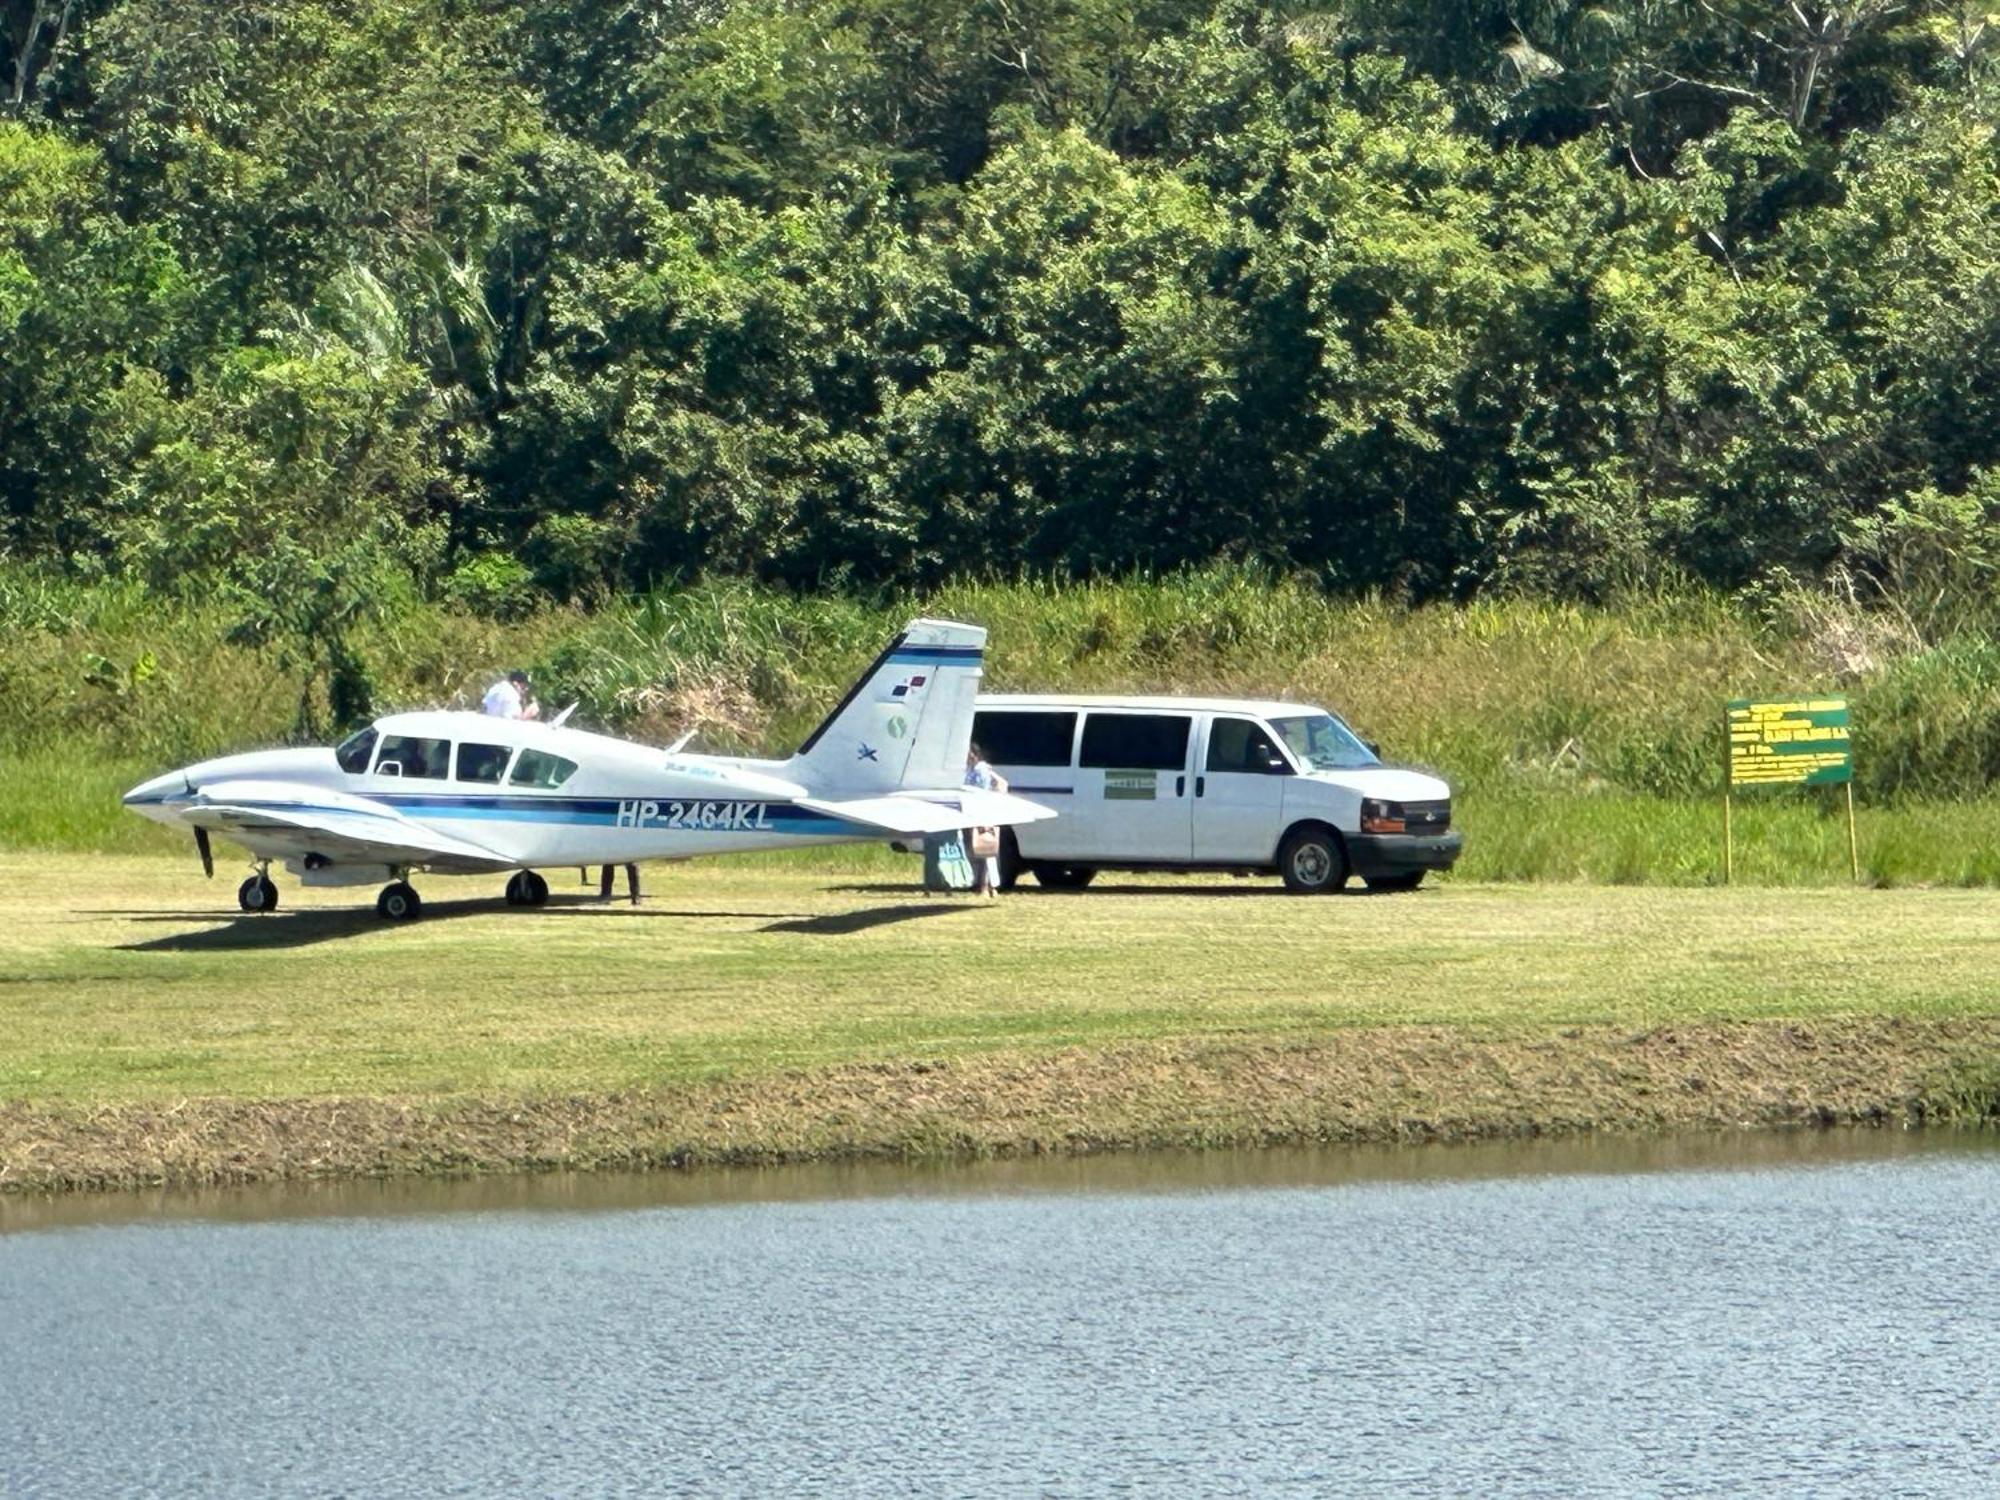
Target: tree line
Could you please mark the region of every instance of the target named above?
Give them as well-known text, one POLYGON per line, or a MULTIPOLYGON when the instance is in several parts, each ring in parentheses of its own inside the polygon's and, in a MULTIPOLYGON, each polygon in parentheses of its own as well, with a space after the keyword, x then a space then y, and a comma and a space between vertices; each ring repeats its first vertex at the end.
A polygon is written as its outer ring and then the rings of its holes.
POLYGON ((1495 587, 1580 596, 1671 575, 1731 588, 1845 568, 1876 582, 1921 559, 1991 569, 2000 529, 2000 144, 1990 0, 1348 0, 1323 7, 1179 0, 0 0, 0 546, 14 562, 236 598, 246 635, 339 645, 342 622, 412 590, 494 612, 720 574, 810 588, 923 588, 957 575, 1088 577, 1244 560, 1347 589, 1461 599, 1495 587))

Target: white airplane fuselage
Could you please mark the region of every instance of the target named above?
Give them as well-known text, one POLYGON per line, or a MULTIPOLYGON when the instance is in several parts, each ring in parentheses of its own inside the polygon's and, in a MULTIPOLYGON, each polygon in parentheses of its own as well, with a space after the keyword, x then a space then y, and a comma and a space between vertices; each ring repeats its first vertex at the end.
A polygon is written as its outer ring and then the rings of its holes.
MULTIPOLYGON (((438 833, 466 838, 508 864, 523 867, 634 862, 888 837, 880 831, 797 805, 810 789, 780 776, 786 764, 663 752, 582 731, 466 713, 391 715, 374 726, 384 739, 399 732, 449 743, 455 761, 459 745, 479 744, 536 749, 575 762, 576 770, 556 788, 342 770, 331 747, 253 752, 205 762, 149 780, 126 795, 125 805, 155 821, 192 828, 202 805, 226 799, 276 810, 331 810, 368 817, 383 809, 438 833)), ((301 830, 297 841, 310 845, 313 836, 301 830)))

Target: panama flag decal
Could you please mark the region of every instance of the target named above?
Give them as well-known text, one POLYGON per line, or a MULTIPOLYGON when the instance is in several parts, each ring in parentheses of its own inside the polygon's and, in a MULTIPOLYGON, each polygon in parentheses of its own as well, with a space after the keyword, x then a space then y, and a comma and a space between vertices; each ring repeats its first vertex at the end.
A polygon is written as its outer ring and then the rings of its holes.
POLYGON ((914 695, 923 688, 927 679, 926 674, 914 674, 895 685, 891 692, 892 698, 905 699, 914 695))

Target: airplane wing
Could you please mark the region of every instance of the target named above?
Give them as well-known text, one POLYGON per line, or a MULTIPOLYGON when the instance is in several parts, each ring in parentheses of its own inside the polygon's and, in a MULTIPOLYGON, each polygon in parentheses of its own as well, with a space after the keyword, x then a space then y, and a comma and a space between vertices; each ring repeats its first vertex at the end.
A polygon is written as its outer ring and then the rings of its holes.
POLYGON ((1054 810, 1020 797, 968 787, 961 792, 937 792, 923 796, 908 794, 843 799, 796 797, 797 806, 906 836, 946 832, 972 826, 1016 825, 1056 817, 1054 810))
POLYGON ((204 790, 179 814, 186 823, 226 836, 263 857, 294 859, 314 853, 334 863, 423 866, 444 871, 484 872, 511 869, 517 864, 482 847, 426 827, 371 799, 285 783, 222 783, 204 790))

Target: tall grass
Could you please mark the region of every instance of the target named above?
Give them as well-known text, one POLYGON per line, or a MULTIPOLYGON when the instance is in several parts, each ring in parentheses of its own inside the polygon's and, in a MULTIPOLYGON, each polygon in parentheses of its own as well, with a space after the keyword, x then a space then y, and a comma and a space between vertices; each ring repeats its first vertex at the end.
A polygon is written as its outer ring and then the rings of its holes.
MULTIPOLYGON (((1481 878, 1700 883, 1720 877, 1720 715, 1728 698, 1843 689, 1854 704, 1863 877, 1882 883, 2000 884, 2000 802, 1988 791, 2000 769, 2000 644, 1972 636, 1889 659, 1844 682, 1832 676, 1810 634, 1787 635, 1729 599, 1699 591, 1637 595, 1605 609, 1517 598, 1412 610, 1378 599, 1331 601, 1304 584, 1248 570, 1216 569, 1153 580, 957 584, 926 598, 801 597, 729 581, 615 603, 589 615, 557 610, 505 624, 435 606, 414 606, 357 638, 382 708, 473 704, 492 676, 516 664, 532 671, 545 707, 578 702, 577 721, 661 743, 691 728, 713 750, 781 750, 796 742, 903 621, 920 612, 970 619, 990 627, 987 685, 991 690, 1154 691, 1293 698, 1337 708, 1392 759, 1435 767, 1453 781, 1469 843, 1463 872, 1481 878)), ((157 602, 127 587, 90 588, 0 569, 0 740, 11 792, 0 804, 0 845, 56 849, 153 847, 157 835, 116 808, 116 791, 158 768, 290 736, 301 687, 270 655, 229 644, 227 619, 214 609, 157 602)), ((1738 878, 1766 883, 1846 879, 1845 815, 1823 794, 1768 790, 1737 799, 1738 878)))

